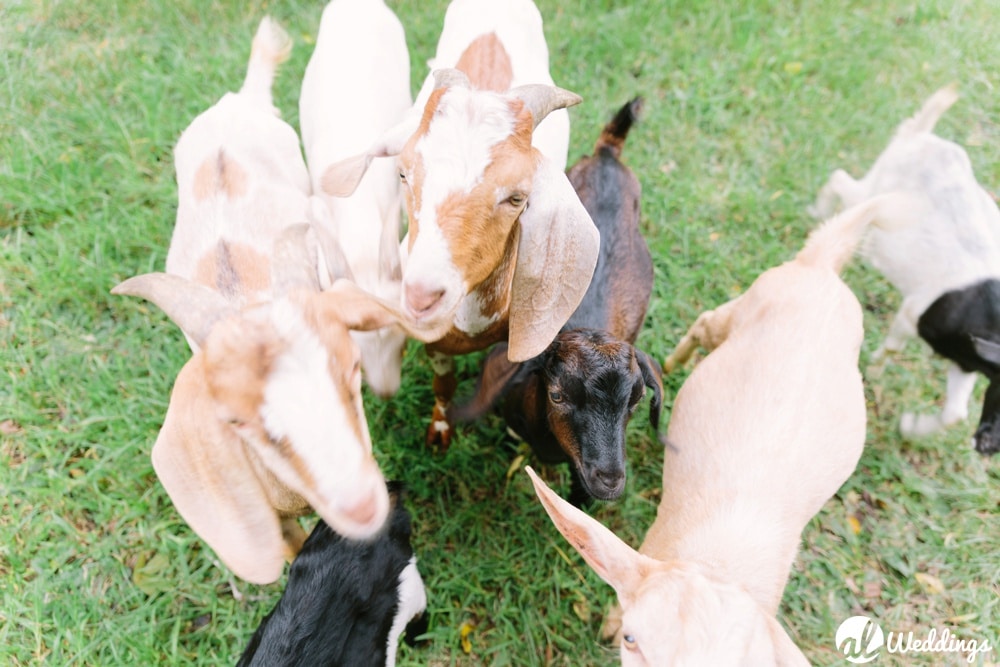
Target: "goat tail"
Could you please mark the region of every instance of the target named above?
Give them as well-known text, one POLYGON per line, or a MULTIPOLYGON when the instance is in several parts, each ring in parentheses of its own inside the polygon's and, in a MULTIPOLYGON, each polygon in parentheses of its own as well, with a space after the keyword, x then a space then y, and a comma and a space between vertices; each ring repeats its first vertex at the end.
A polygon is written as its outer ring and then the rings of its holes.
POLYGON ((272 87, 278 66, 287 60, 292 48, 292 40, 286 31, 270 16, 264 16, 254 36, 245 79, 239 94, 250 97, 257 103, 273 110, 272 87))
POLYGON ((839 274, 845 264, 850 260, 869 225, 873 223, 880 228, 889 230, 901 227, 915 219, 919 214, 917 201, 910 195, 894 192, 876 197, 856 205, 825 221, 811 232, 805 245, 796 257, 796 261, 809 266, 829 268, 839 274))
POLYGON ((927 99, 921 108, 914 116, 903 121, 897 131, 896 136, 909 136, 914 134, 931 132, 940 118, 957 100, 959 96, 957 83, 953 82, 937 91, 927 99))
POLYGON ((620 156, 623 147, 629 131, 634 123, 639 120, 644 103, 642 96, 637 96, 628 102, 618 111, 614 117, 603 129, 595 145, 595 154, 603 150, 610 150, 616 157, 620 156))

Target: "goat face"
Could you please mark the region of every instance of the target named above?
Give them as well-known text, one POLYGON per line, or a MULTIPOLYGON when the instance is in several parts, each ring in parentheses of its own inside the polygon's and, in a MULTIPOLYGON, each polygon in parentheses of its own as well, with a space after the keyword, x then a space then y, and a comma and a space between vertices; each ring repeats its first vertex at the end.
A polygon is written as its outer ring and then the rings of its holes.
POLYGON ((298 303, 286 297, 266 307, 251 309, 215 325, 204 346, 207 385, 220 420, 253 449, 268 470, 319 512, 339 533, 358 538, 370 536, 382 525, 389 509, 385 484, 371 453, 371 444, 361 402, 360 353, 340 318, 323 316, 309 300, 298 303))
POLYGON ((516 243, 515 226, 530 196, 537 154, 531 147, 532 119, 517 99, 462 87, 437 89, 428 102, 418 131, 409 140, 398 158, 409 217, 409 254, 403 274, 403 302, 416 321, 435 321, 452 316, 462 299, 494 272, 516 243))
MULTIPOLYGON (((544 380, 547 420, 549 428, 576 469, 585 490, 593 497, 606 500, 617 498, 625 488, 625 438, 628 421, 651 383, 635 348, 603 331, 590 329, 578 329, 559 334, 544 356, 545 360, 541 373, 544 380)), ((656 396, 651 407, 651 420, 656 423, 653 413, 659 411, 659 387, 652 383, 656 396)))

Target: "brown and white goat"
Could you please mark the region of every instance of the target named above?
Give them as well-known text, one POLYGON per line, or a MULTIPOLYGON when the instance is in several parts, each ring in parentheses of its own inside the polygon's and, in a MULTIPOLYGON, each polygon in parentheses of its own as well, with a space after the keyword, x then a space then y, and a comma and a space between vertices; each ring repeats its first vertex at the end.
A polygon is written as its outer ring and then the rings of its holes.
POLYGON ((659 366, 634 345, 645 318, 654 279, 651 255, 639 229, 641 186, 634 173, 619 160, 627 134, 642 107, 640 97, 623 106, 602 131, 592 155, 583 157, 568 171, 568 177, 599 230, 602 242, 594 276, 586 295, 561 332, 542 354, 521 364, 508 361, 504 344, 495 347, 485 360, 475 396, 468 405, 456 407, 452 417, 458 421, 481 417, 497 400, 507 425, 530 445, 540 460, 547 463, 570 462, 573 483, 570 501, 578 506, 589 497, 611 499, 619 497, 625 486, 625 438, 628 421, 649 387, 653 392, 649 416, 652 427, 657 430, 662 399, 662 383, 659 366))
POLYGON ((292 43, 282 29, 267 17, 256 32, 244 86, 198 116, 183 133, 174 151, 180 204, 165 273, 144 274, 124 281, 111 292, 145 297, 160 307, 185 332, 194 353, 177 376, 164 421, 152 451, 154 469, 181 515, 239 577, 261 584, 278 579, 285 560, 296 554, 306 536, 295 518, 313 508, 336 531, 355 538, 370 536, 380 529, 390 509, 385 482, 373 456, 360 394, 359 352, 347 331, 396 324, 403 315, 398 308, 380 302, 345 281, 335 282, 329 291, 320 292, 315 244, 308 245, 308 225, 288 225, 305 218, 310 184, 293 129, 277 117, 270 93, 276 66, 286 58, 292 43))
MULTIPOLYGON (((388 129, 401 121, 412 102, 410 94, 410 62, 403 28, 395 14, 380 0, 333 0, 324 7, 314 50, 303 76, 299 105, 301 133, 314 194, 313 223, 324 226, 326 232, 338 240, 347 260, 351 280, 366 291, 393 302, 399 302, 401 274, 399 247, 401 224, 402 195, 396 166, 389 160, 375 161, 351 197, 335 198, 321 192, 320 178, 330 164, 364 150, 388 129)), ((385 398, 399 390, 405 332, 399 327, 388 327, 376 331, 351 333, 361 350, 363 377, 374 393, 385 398)))
POLYGON ((731 665, 808 665, 806 659, 774 618, 806 524, 854 471, 865 441, 866 407, 858 359, 863 336, 861 305, 837 275, 868 223, 875 218, 879 202, 873 201, 833 218, 814 231, 795 259, 761 274, 743 295, 699 317, 664 365, 667 369, 683 363, 699 345, 711 351, 693 370, 675 397, 667 436, 661 499, 656 518, 638 553, 596 521, 559 498, 531 472, 536 491, 556 526, 605 581, 615 588, 621 608, 607 617, 605 632, 620 635, 622 665, 724 666, 731 665))
POLYGON ((600 241, 596 228, 559 165, 532 146, 532 132, 550 113, 581 101, 577 95, 549 85, 547 50, 538 12, 531 0, 457 0, 450 6, 441 42, 459 53, 455 69, 435 70, 435 85, 425 104, 371 146, 366 153, 332 166, 323 177, 324 191, 341 197, 351 194, 373 158, 396 155, 410 222, 402 285, 402 305, 419 325, 434 328, 442 322, 451 325, 447 334, 427 346, 434 368, 435 404, 427 441, 447 447, 452 433, 447 412, 455 387, 453 355, 474 352, 506 339, 511 361, 523 361, 542 353, 575 310, 591 281, 600 241))
POLYGON ((947 86, 934 93, 915 116, 902 122, 891 141, 862 179, 855 180, 838 168, 820 192, 813 213, 826 216, 839 205, 851 206, 888 191, 905 191, 921 199, 921 207, 913 210, 912 223, 889 230, 874 229, 866 240, 864 255, 902 293, 902 304, 873 360, 881 361, 887 353, 901 350, 909 339, 918 335, 951 363, 947 373, 945 405, 941 411, 932 414, 902 413, 899 430, 907 438, 926 436, 966 419, 978 372, 989 378, 979 425, 973 437, 976 450, 986 455, 1000 451, 1000 210, 992 197, 977 181, 968 155, 962 147, 932 133, 939 118, 959 97, 955 86, 947 86))

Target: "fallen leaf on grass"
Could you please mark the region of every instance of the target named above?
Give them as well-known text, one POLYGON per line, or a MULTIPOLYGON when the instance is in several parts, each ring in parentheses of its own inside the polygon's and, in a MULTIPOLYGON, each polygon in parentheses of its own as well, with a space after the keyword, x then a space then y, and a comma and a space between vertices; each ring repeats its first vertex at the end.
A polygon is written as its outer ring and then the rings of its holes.
POLYGON ((585 623, 589 623, 591 619, 591 613, 590 606, 586 599, 577 599, 572 605, 574 613, 579 619, 585 623))
POLYGON ((465 654, 471 654, 472 648, 471 640, 468 638, 475 629, 475 624, 466 621, 462 623, 460 630, 460 642, 462 650, 465 654))
POLYGON ((514 474, 519 470, 525 459, 525 455, 521 454, 516 457, 512 462, 508 468, 506 474, 506 480, 509 482, 514 474))
POLYGON ((940 594, 945 592, 945 586, 938 578, 933 575, 921 572, 917 572, 914 576, 915 578, 928 593, 940 594))
POLYGON ((10 419, 0 421, 0 434, 11 435, 21 433, 23 429, 18 423, 10 419))
POLYGON ((169 566, 169 560, 167 556, 158 552, 147 560, 145 554, 140 556, 133 571, 132 580, 136 587, 149 596, 172 589, 176 584, 163 575, 169 566))

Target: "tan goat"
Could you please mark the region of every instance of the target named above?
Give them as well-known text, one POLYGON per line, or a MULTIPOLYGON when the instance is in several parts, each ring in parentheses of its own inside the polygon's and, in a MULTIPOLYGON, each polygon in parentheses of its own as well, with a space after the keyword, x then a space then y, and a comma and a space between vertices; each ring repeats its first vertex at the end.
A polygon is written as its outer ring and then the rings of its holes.
POLYGON ((348 537, 368 537, 381 528, 390 508, 385 482, 374 458, 361 402, 359 353, 347 330, 366 330, 398 323, 403 316, 398 307, 384 304, 342 280, 320 293, 317 252, 307 225, 289 225, 305 218, 310 185, 294 131, 275 115, 270 90, 276 66, 287 56, 291 41, 271 19, 264 18, 256 35, 243 89, 227 95, 193 121, 180 138, 175 151, 179 197, 178 213, 165 273, 147 274, 124 281, 112 293, 141 296, 157 304, 185 333, 194 353, 176 379, 165 418, 152 452, 154 469, 181 515, 238 576, 260 584, 279 578, 285 560, 297 553, 305 536, 295 518, 313 508, 334 529, 348 537))
POLYGON ((775 618, 804 526, 854 471, 865 441, 866 409, 858 360, 863 335, 861 306, 838 274, 883 199, 851 209, 818 228, 795 259, 763 273, 743 295, 699 317, 664 365, 668 370, 685 361, 699 345, 712 351, 691 373, 676 396, 667 433, 661 504, 638 553, 593 519, 556 496, 529 470, 537 492, 555 525, 603 579, 615 588, 621 607, 606 619, 605 633, 620 636, 623 665, 700 666, 809 664, 775 618))

